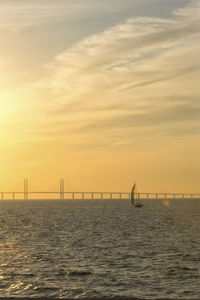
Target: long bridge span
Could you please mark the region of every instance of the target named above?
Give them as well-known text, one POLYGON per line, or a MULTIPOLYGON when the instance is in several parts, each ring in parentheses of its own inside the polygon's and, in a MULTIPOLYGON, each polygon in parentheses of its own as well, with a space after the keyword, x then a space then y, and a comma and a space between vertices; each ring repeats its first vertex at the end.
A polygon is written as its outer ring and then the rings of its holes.
MULTIPOLYGON (((16 199, 32 200, 37 199, 62 199, 60 200, 69 199, 107 199, 105 200, 114 199, 131 199, 131 192, 100 192, 96 191, 90 192, 85 192, 75 191, 73 192, 64 190, 64 179, 60 179, 60 187, 58 191, 30 191, 28 187, 28 179, 24 179, 24 187, 23 191, 4 191, 0 192, 0 200, 11 199, 13 200, 16 199)), ((135 193, 136 197, 139 196, 139 198, 144 200, 147 199, 160 199, 165 200, 180 199, 200 199, 200 194, 192 193, 160 193, 138 192, 140 193, 135 193)))

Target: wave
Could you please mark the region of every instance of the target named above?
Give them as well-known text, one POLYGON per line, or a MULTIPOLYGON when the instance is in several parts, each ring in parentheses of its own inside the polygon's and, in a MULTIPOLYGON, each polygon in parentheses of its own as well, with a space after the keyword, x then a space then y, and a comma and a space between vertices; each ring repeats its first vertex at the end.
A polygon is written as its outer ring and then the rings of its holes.
POLYGON ((92 272, 87 270, 71 270, 69 271, 68 271, 66 275, 70 277, 75 276, 88 276, 92 274, 92 272))

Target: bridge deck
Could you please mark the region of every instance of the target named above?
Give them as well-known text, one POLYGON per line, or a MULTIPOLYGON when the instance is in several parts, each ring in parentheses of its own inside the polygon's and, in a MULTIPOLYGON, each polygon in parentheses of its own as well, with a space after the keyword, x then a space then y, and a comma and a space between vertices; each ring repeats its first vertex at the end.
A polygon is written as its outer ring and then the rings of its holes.
MULTIPOLYGON (((75 192, 53 191, 26 191, 28 190, 21 192, 15 191, 17 192, 0 192, 1 199, 26 199, 24 200, 33 199, 109 199, 131 199, 131 193, 125 192, 75 192)), ((170 200, 175 199, 200 199, 200 194, 195 194, 173 193, 135 193, 135 197, 138 197, 143 200, 154 199, 162 199, 160 200, 166 199, 170 200)))

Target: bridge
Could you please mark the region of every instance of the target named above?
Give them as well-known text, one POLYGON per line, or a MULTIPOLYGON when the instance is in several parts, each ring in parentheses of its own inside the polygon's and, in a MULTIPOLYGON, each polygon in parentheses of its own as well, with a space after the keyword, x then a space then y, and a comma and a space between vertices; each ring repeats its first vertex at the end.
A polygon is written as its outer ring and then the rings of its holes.
MULTIPOLYGON (((2 200, 9 199, 13 200, 22 199, 27 200, 44 199, 48 200, 49 199, 58 199, 63 200, 72 199, 107 199, 105 200, 114 199, 131 199, 131 193, 129 192, 83 192, 76 191, 72 192, 66 191, 64 189, 64 179, 60 179, 60 187, 58 191, 29 191, 28 185, 28 181, 27 177, 24 181, 24 187, 23 191, 4 191, 0 192, 0 199, 2 200)), ((149 199, 159 199, 163 200, 182 199, 200 199, 200 194, 189 193, 155 193, 141 192, 139 193, 135 193, 137 199, 138 196, 141 200, 149 199)))

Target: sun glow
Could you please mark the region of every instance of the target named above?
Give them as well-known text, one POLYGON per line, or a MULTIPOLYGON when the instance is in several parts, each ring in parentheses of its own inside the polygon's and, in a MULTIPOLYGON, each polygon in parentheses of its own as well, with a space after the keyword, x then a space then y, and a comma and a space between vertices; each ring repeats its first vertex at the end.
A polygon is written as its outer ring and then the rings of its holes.
POLYGON ((4 94, 0 94, 0 112, 1 120, 2 122, 2 118, 6 117, 7 113, 12 109, 12 106, 10 102, 11 102, 9 97, 7 96, 9 95, 4 94))
MULTIPOLYGON (((50 186, 61 176, 76 190, 96 190, 129 191, 134 181, 140 182, 141 192, 177 192, 199 193, 199 123, 200 119, 199 90, 199 23, 199 1, 186 1, 188 5, 180 4, 178 0, 168 4, 168 13, 163 11, 162 0, 157 0, 143 6, 143 1, 129 1, 125 6, 123 0, 116 1, 88 1, 87 8, 81 0, 71 1, 59 1, 45 0, 45 7, 42 0, 34 1, 12 1, 2 0, 0 6, 0 28, 1 36, 0 59, 0 185, 3 191, 9 183, 9 190, 15 189, 25 177, 38 184, 50 186), (111 13, 120 7, 120 14, 108 14, 107 2, 111 13), (129 11, 135 11, 132 16, 129 11)), ((163 205, 167 207, 170 203, 164 201, 163 205)))

